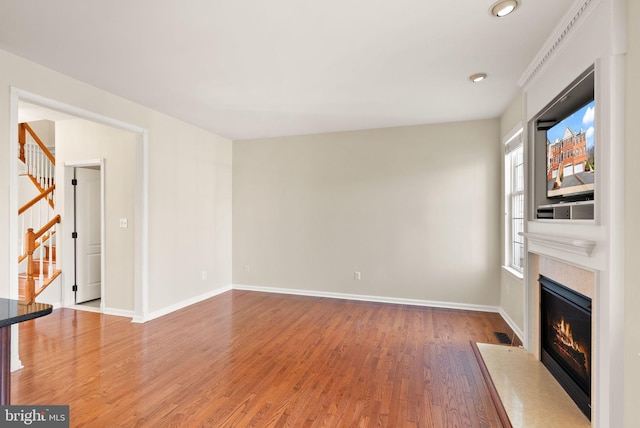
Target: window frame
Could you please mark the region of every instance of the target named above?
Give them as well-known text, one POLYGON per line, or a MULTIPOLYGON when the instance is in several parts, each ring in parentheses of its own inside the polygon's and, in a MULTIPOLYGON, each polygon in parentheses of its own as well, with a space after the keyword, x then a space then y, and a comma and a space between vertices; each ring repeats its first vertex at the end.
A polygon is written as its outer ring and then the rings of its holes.
POLYGON ((505 210, 504 237, 504 267, 520 276, 524 273, 525 256, 524 251, 524 237, 518 234, 524 231, 526 217, 525 212, 525 172, 523 128, 520 124, 515 130, 506 137, 504 144, 505 149, 504 156, 504 206, 505 210), (517 254, 517 247, 520 247, 520 254, 517 254), (516 202, 519 206, 515 207, 516 202))

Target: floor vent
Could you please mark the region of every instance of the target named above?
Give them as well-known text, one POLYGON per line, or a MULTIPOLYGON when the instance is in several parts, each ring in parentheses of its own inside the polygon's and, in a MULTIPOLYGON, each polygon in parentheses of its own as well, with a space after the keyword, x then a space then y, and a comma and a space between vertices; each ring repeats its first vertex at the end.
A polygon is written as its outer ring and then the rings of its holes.
POLYGON ((504 344, 511 345, 512 341, 508 334, 503 332, 494 332, 494 334, 496 338, 499 342, 500 344, 504 344))

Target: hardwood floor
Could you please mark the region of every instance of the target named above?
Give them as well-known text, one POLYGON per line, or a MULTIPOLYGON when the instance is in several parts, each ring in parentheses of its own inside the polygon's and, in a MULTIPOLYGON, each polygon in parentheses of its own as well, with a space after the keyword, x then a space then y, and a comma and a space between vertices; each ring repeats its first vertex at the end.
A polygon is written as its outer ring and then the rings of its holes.
POLYGON ((294 427, 315 426, 340 427, 371 426, 406 427, 499 427, 498 417, 474 357, 470 341, 498 343, 492 332, 512 332, 498 314, 237 291, 232 291, 144 324, 132 324, 130 319, 62 308, 45 317, 20 324, 20 356, 25 367, 12 375, 12 404, 70 404, 71 426, 163 427, 280 426, 294 427))

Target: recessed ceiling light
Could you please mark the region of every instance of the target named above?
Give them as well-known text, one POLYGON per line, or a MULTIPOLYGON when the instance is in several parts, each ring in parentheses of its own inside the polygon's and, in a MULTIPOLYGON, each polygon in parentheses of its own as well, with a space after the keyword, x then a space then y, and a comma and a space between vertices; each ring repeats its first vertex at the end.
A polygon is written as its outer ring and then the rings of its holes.
POLYGON ((518 6, 518 0, 501 0, 496 3, 490 8, 490 12, 493 16, 498 17, 503 17, 513 12, 518 6))
POLYGON ((477 83, 487 78, 487 74, 485 73, 478 73, 471 75, 469 78, 472 82, 477 83))

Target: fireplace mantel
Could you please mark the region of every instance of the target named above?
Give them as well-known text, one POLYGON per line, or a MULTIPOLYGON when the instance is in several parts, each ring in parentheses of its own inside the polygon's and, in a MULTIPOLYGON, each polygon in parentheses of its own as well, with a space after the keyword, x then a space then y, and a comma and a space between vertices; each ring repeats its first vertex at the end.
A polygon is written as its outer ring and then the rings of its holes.
POLYGON ((579 238, 566 237, 546 234, 525 232, 521 234, 530 241, 530 243, 567 252, 584 256, 590 257, 596 244, 596 241, 579 238))

